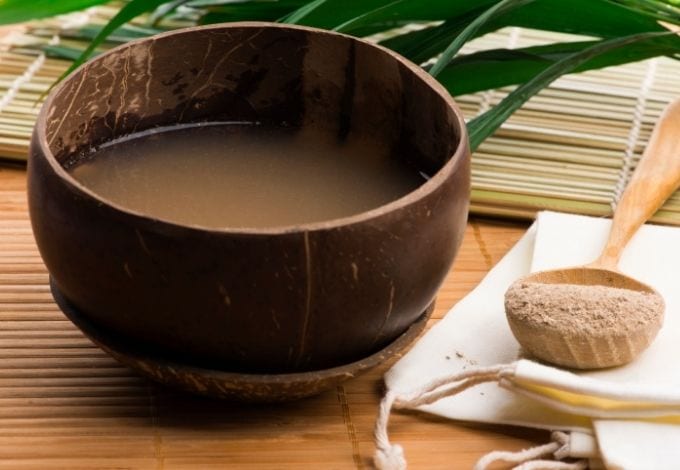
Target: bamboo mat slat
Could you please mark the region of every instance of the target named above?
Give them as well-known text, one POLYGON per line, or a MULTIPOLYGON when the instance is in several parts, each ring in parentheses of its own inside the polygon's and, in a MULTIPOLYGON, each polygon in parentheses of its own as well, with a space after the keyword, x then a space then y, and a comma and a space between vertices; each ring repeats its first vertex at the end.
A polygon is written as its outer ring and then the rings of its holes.
MULTIPOLYGON (((190 396, 149 383, 96 348, 59 311, 48 294, 47 275, 34 243, 27 212, 24 169, 4 168, 0 172, 0 205, 17 215, 11 219, 0 217, 0 469, 25 470, 63 469, 84 470, 120 469, 151 470, 240 469, 371 469, 372 431, 381 391, 381 378, 389 363, 320 396, 284 405, 243 405, 190 396)), ((413 469, 469 468, 482 454, 494 449, 516 450, 548 440, 548 433, 515 428, 467 425, 424 415, 395 413, 390 430, 394 439, 405 446, 413 469)), ((522 234, 527 226, 474 220, 468 226, 456 263, 441 289, 430 326, 437 322, 455 302, 472 289, 522 234)))

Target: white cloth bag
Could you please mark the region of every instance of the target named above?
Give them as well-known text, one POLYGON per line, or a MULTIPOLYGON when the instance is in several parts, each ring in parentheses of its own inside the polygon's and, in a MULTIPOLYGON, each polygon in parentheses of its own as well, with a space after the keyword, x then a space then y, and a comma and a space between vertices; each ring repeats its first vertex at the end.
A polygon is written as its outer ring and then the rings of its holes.
POLYGON ((385 374, 387 392, 376 427, 376 464, 385 469, 406 467, 399 447, 389 443, 385 430, 390 407, 415 408, 456 420, 509 424, 560 431, 554 435, 557 442, 519 454, 493 453, 480 461, 479 469, 498 459, 517 463, 553 454, 556 459, 570 458, 587 459, 568 464, 542 462, 518 468, 579 468, 604 466, 608 469, 680 469, 680 228, 644 225, 623 254, 620 266, 622 271, 656 288, 666 300, 666 311, 664 324, 655 341, 637 360, 625 366, 598 371, 570 372, 522 359, 520 348, 507 324, 503 305, 504 293, 513 281, 530 272, 588 263, 596 258, 606 241, 610 220, 582 216, 543 212, 525 235, 471 293, 463 299, 385 374))

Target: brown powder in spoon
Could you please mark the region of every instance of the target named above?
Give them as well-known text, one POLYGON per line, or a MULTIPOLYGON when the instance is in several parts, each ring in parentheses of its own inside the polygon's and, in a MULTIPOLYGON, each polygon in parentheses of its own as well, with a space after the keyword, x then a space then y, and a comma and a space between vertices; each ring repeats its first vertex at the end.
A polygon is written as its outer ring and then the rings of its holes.
POLYGON ((651 342, 661 325, 663 319, 664 303, 659 294, 597 285, 550 284, 518 281, 506 291, 505 306, 511 329, 525 349, 536 357, 570 367, 591 367, 595 363, 599 367, 619 363, 634 351, 640 342, 651 342))

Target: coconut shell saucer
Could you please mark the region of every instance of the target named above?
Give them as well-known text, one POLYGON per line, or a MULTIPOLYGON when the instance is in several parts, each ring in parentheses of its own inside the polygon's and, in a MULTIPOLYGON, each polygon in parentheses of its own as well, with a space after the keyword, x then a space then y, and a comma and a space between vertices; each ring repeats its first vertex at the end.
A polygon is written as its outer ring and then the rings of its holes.
POLYGON ((318 394, 365 372, 397 354, 411 344, 423 330, 433 310, 433 302, 425 311, 403 334, 382 349, 360 360, 332 368, 303 372, 275 374, 252 374, 210 369, 180 363, 175 360, 152 354, 99 328, 67 300, 50 279, 51 292, 56 302, 65 315, 94 343, 117 360, 153 380, 163 384, 190 392, 214 397, 251 402, 280 402, 294 400, 318 394))

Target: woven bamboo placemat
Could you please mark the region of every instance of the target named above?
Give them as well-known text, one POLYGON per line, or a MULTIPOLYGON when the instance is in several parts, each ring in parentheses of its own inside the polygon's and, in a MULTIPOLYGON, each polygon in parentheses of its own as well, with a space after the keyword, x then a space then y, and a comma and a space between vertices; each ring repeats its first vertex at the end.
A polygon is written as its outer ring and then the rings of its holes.
MULTIPOLYGON (((648 61, 563 77, 530 101, 474 153, 472 164, 472 213, 509 217, 531 218, 537 210, 548 209, 596 215, 609 215, 631 175, 649 137, 653 124, 666 103, 680 94, 680 61, 658 57, 648 61)), ((29 24, 0 40, 0 157, 25 161, 32 126, 39 108, 36 104, 54 81, 69 65, 69 61, 51 58, 43 47, 51 45, 82 49, 86 43, 79 31, 91 26, 104 24, 117 10, 115 6, 91 8, 81 13, 29 24)), ((483 37, 467 45, 463 53, 479 49, 524 47, 559 41, 583 39, 574 36, 513 28, 507 28, 483 37)), ((466 117, 470 118, 488 109, 501 100, 511 88, 456 97, 466 117)), ((680 224, 680 192, 670 199, 654 220, 661 223, 680 224)), ((174 21, 161 27, 170 28, 191 24, 191 18, 174 21)), ((114 37, 103 47, 111 47, 121 41, 114 37)), ((145 25, 141 18, 137 23, 139 28, 145 25)))
MULTIPOLYGON (((33 239, 26 206, 25 169, 0 167, 0 469, 152 469, 156 470, 221 469, 332 469, 369 468, 373 450, 372 431, 381 390, 381 378, 389 363, 319 396, 289 404, 266 406, 243 405, 190 396, 152 384, 116 362, 94 346, 63 315, 52 301, 47 282, 48 278, 33 239)), ((391 435, 406 447, 412 468, 469 468, 483 454, 495 448, 515 450, 547 440, 547 433, 502 427, 465 425, 430 416, 407 413, 392 417, 391 435)), ((526 226, 475 221, 470 223, 455 265, 440 291, 431 324, 439 320, 454 303, 470 290, 522 234, 526 226)))

